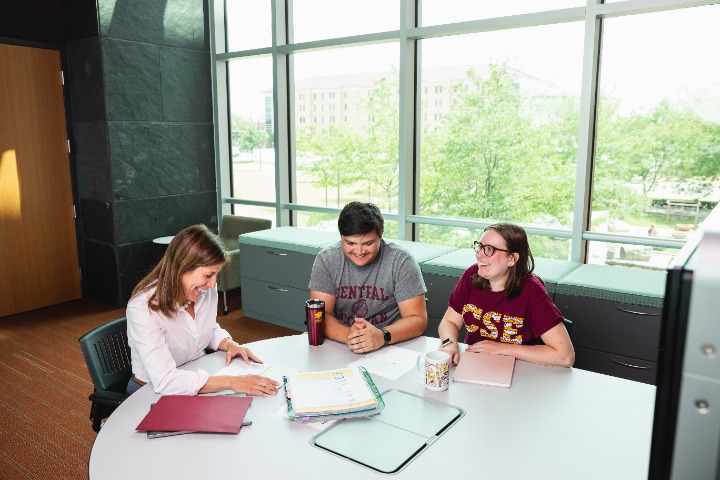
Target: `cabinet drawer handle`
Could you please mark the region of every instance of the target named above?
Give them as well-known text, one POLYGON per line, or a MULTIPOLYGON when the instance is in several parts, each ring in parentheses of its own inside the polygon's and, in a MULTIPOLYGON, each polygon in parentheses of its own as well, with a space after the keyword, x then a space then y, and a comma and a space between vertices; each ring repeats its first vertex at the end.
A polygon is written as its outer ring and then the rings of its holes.
POLYGON ((652 368, 648 367, 633 365, 615 360, 613 359, 609 359, 613 362, 620 365, 631 368, 643 370, 652 370, 652 368))
POLYGON ((265 251, 268 253, 272 255, 281 256, 286 256, 289 254, 285 253, 269 251, 265 251))
POLYGON ((615 309, 616 309, 623 312, 637 315, 648 316, 659 316, 659 314, 657 313, 652 313, 636 311, 621 308, 615 307, 615 309))
POLYGON ((280 292, 288 292, 288 290, 286 289, 276 287, 268 286, 267 286, 269 289, 280 292))

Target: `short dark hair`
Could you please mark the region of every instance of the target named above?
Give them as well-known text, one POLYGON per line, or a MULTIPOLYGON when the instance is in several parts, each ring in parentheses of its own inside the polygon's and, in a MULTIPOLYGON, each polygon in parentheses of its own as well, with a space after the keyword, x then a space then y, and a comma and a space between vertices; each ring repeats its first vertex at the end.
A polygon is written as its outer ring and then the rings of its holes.
POLYGON ((368 233, 374 231, 382 238, 384 230, 384 220, 377 206, 371 203, 366 203, 354 201, 347 204, 340 213, 338 220, 338 228, 341 235, 344 236, 363 235, 368 233))

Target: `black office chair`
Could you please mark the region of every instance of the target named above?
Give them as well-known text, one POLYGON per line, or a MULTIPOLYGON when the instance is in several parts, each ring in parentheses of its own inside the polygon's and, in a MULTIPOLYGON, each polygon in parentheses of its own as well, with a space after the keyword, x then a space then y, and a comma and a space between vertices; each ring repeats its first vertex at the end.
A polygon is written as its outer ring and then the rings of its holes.
POLYGON ((79 341, 94 388, 94 392, 88 398, 92 402, 90 414, 93 430, 98 433, 103 419, 108 417, 127 397, 126 388, 132 374, 130 351, 127 336, 127 318, 121 318, 98 327, 79 338, 79 341))
MULTIPOLYGON (((563 323, 567 331, 569 336, 572 338, 572 328, 573 324, 572 321, 566 318, 563 318, 563 323)), ((529 345, 544 345, 544 343, 540 337, 536 337, 526 344, 529 345)))

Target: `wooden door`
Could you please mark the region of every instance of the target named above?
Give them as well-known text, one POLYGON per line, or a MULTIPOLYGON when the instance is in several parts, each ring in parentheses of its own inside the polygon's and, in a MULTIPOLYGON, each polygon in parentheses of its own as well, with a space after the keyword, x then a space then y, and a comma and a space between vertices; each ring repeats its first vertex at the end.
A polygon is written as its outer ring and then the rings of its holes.
POLYGON ((81 298, 81 289, 63 95, 60 55, 57 51, 9 45, 0 45, 0 317, 81 298))

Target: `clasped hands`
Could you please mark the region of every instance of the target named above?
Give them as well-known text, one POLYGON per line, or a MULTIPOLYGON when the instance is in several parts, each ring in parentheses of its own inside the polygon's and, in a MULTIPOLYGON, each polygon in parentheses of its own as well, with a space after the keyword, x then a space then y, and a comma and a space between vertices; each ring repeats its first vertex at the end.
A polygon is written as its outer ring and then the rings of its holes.
POLYGON ((366 353, 378 349, 384 345, 384 333, 365 319, 360 317, 356 317, 354 323, 350 327, 350 332, 348 336, 347 345, 352 352, 356 353, 366 353))

